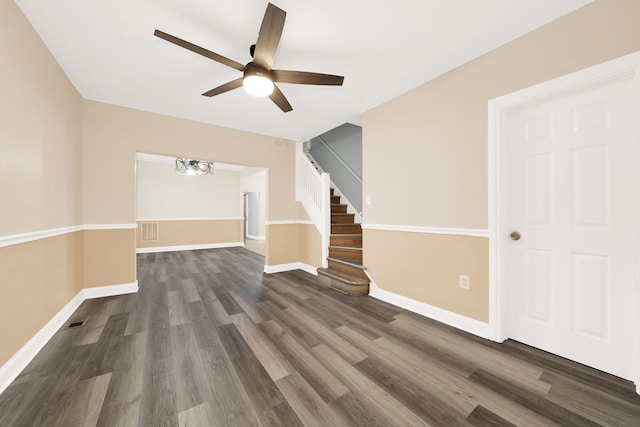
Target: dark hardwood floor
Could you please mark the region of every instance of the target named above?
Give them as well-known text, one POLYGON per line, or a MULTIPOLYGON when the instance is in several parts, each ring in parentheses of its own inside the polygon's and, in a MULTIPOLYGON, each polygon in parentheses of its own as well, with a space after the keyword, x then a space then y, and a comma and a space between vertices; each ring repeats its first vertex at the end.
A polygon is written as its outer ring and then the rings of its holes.
POLYGON ((348 297, 317 284, 316 278, 301 271, 263 275, 263 257, 241 248, 138 255, 139 293, 86 301, 0 398, 0 426, 394 426, 594 426, 599 425, 640 426, 640 399, 631 383, 512 341, 497 345, 368 297, 348 297), (70 322, 85 320, 82 326, 69 328, 70 322))

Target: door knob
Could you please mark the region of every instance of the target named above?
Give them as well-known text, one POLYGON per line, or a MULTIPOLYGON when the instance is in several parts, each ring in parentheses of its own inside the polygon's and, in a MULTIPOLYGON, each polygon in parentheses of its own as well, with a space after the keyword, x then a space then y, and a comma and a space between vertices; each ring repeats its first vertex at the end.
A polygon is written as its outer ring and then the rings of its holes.
POLYGON ((517 231, 513 231, 510 235, 510 238, 515 241, 519 240, 521 238, 521 234, 517 231))

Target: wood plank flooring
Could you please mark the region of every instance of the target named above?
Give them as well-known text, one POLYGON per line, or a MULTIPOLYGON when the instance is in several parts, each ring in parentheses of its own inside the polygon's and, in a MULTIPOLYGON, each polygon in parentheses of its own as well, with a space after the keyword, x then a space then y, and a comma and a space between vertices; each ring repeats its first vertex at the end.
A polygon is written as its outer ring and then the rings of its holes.
POLYGON ((86 301, 0 398, 0 426, 402 426, 640 426, 640 399, 631 383, 515 342, 496 344, 443 325, 369 297, 349 297, 317 284, 315 277, 301 271, 263 275, 263 256, 241 248, 138 255, 139 293, 86 301), (84 326, 68 328, 74 320, 85 320, 84 326))

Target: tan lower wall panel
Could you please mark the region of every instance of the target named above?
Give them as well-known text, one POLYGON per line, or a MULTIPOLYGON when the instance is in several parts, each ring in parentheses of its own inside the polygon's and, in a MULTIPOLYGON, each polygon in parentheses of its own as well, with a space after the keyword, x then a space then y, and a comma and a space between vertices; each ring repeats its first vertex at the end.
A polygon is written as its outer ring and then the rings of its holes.
POLYGON ((0 248, 0 336, 2 340, 0 347, 0 367, 4 364, 42 328, 59 311, 82 289, 82 271, 83 237, 81 231, 21 244, 0 248))
POLYGON ((316 267, 322 267, 322 239, 320 234, 314 224, 300 224, 300 254, 301 258, 300 261, 308 265, 316 267))
POLYGON ((83 273, 84 273, 83 287, 87 288, 132 283, 136 281, 136 229, 108 229, 106 230, 87 230, 83 231, 84 251, 83 273))
POLYGON ((300 224, 266 224, 266 246, 265 265, 271 265, 287 264, 300 261, 300 255, 299 251, 300 243, 300 224))
POLYGON ((320 234, 313 224, 305 224, 294 223, 290 224, 268 224, 266 227, 266 239, 267 247, 265 264, 270 266, 297 262, 301 262, 316 267, 321 267, 322 263, 322 242, 320 234))
POLYGON ((238 242, 242 242, 244 237, 243 228, 243 219, 233 219, 231 220, 185 220, 163 221, 138 221, 137 238, 137 248, 198 245, 207 244, 216 244, 238 242), (142 242, 142 227, 139 225, 144 222, 158 222, 158 241, 142 242))
POLYGON ((373 230, 364 230, 363 240, 364 264, 376 284, 383 289, 439 308, 488 323, 489 311, 489 238, 451 235, 373 230), (464 290, 459 287, 459 275, 470 275, 470 290, 464 290))

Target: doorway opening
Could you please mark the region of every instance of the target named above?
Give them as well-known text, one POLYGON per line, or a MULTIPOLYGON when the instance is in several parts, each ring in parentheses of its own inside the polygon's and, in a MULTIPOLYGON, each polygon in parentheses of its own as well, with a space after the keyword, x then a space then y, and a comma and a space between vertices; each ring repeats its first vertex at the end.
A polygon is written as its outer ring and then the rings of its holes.
POLYGON ((244 240, 245 248, 262 255, 265 255, 265 239, 264 235, 261 235, 260 225, 261 223, 260 219, 263 215, 261 212, 261 193, 256 191, 252 191, 243 193, 244 207, 244 240))

